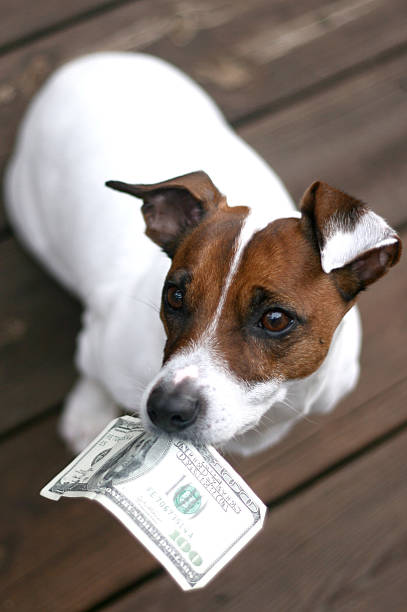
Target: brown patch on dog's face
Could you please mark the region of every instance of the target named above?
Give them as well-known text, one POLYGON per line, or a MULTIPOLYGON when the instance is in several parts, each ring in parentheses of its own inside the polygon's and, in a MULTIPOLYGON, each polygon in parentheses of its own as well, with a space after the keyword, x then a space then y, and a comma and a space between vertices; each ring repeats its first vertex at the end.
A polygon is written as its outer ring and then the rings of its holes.
POLYGON ((212 320, 218 307, 225 281, 229 272, 232 259, 234 255, 236 242, 248 211, 247 207, 226 207, 214 212, 201 222, 194 231, 189 234, 181 244, 175 255, 163 289, 161 316, 167 336, 167 341, 164 352, 164 363, 177 351, 194 342, 198 342, 212 320), (184 295, 182 306, 178 308, 172 307, 169 298, 169 292, 179 289, 184 295))
MULTIPOLYGON (((210 341, 216 352, 237 377, 248 382, 258 382, 278 378, 287 379, 302 378, 316 370, 326 356, 332 336, 342 317, 352 304, 345 304, 335 286, 333 279, 322 271, 318 251, 307 235, 306 226, 299 218, 276 220, 254 235, 247 245, 227 293, 216 328, 212 330, 210 341), (279 333, 270 332, 264 324, 273 313, 281 313, 282 322, 289 325, 279 333)), ((248 212, 245 207, 218 210, 201 223, 182 243, 176 254, 163 291, 162 317, 168 338, 164 358, 164 362, 182 348, 201 343, 213 321, 223 294, 243 222, 248 212), (182 295, 181 306, 176 300, 178 290, 182 295)))
POLYGON ((298 219, 282 219, 273 222, 254 236, 245 249, 240 266, 229 291, 223 312, 219 322, 217 337, 220 351, 226 358, 232 371, 239 377, 249 382, 258 382, 280 377, 285 380, 306 377, 317 369, 327 354, 333 334, 343 316, 352 304, 345 304, 338 292, 332 279, 321 270, 319 254, 304 233, 304 224, 298 219), (282 313, 283 323, 288 322, 286 329, 281 332, 270 332, 262 323, 270 312, 282 313))

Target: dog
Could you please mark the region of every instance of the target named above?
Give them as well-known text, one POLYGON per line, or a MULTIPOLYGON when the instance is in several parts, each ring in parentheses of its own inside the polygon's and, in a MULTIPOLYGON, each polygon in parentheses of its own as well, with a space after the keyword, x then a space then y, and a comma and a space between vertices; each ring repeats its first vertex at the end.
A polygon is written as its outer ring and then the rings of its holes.
POLYGON ((231 130, 216 105, 200 87, 173 66, 145 54, 102 53, 82 57, 60 68, 37 94, 23 122, 5 178, 5 197, 9 218, 24 244, 84 304, 83 327, 78 339, 76 361, 80 378, 67 398, 60 425, 61 434, 73 450, 79 451, 122 409, 139 413, 147 430, 217 446, 247 456, 277 442, 305 415, 327 412, 356 385, 359 371, 360 325, 355 301, 360 291, 381 277, 400 258, 401 244, 396 232, 361 202, 321 181, 313 182, 303 195, 299 213, 278 177, 263 159, 231 130))

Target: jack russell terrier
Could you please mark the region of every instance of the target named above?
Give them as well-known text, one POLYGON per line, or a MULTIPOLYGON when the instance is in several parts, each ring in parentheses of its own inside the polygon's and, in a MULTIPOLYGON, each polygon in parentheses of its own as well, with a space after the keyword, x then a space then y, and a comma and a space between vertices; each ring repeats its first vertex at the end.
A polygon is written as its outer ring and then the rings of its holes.
POLYGON ((177 69, 156 58, 140 54, 104 53, 82 57, 57 71, 36 96, 21 127, 15 153, 7 171, 5 189, 9 218, 24 243, 84 306, 83 328, 79 336, 76 357, 80 378, 67 399, 60 427, 64 439, 78 452, 122 409, 139 412, 147 429, 220 446, 228 450, 250 455, 276 442, 304 415, 329 411, 356 384, 359 369, 360 327, 355 301, 358 293, 383 275, 400 257, 401 243, 395 232, 363 203, 322 182, 315 182, 306 190, 298 213, 285 189, 270 167, 229 128, 218 108, 202 89, 177 69), (141 215, 137 201, 120 191, 142 200, 141 215), (135 177, 145 184, 132 184, 135 177))

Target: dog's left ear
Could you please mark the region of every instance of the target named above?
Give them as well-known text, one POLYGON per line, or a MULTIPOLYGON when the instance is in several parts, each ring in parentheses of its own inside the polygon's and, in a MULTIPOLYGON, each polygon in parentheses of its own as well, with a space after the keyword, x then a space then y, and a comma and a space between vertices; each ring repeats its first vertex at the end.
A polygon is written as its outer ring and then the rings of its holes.
POLYGON ((401 252, 401 241, 395 232, 382 218, 371 211, 366 205, 323 182, 316 181, 306 191, 301 202, 302 220, 308 232, 311 227, 314 243, 316 242, 320 253, 321 265, 325 273, 331 274, 343 298, 347 301, 352 300, 358 292, 377 280, 392 266, 399 260, 401 252))
POLYGON ((178 246, 183 237, 200 222, 208 212, 226 204, 226 200, 212 182, 208 175, 202 171, 197 171, 162 182, 153 184, 129 184, 117 181, 107 181, 106 186, 135 196, 143 199, 142 211, 146 225, 146 235, 163 249, 172 258, 178 246))

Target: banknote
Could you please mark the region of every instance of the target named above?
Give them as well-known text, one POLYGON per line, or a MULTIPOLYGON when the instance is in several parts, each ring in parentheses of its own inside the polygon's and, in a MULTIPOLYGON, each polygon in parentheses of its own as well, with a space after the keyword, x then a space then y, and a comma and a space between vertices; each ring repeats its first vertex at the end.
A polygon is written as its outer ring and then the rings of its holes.
POLYGON ((267 508, 242 479, 215 449, 179 439, 153 435, 145 431, 137 417, 123 416, 111 422, 83 452, 41 490, 41 495, 56 501, 62 496, 91 498, 99 502, 127 527, 132 534, 155 556, 184 590, 203 587, 245 546, 262 527, 267 508))

